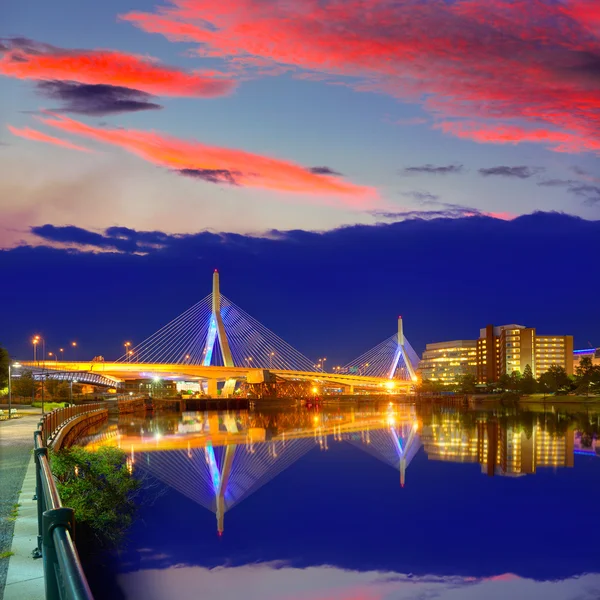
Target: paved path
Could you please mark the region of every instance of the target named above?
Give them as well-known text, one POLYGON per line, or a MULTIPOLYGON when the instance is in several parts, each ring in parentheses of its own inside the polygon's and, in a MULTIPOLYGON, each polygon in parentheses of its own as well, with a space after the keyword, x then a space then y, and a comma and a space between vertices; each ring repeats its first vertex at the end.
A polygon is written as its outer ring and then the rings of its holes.
MULTIPOLYGON (((39 413, 26 415, 17 419, 13 419, 0 422, 0 486, 0 553, 10 551, 12 543, 14 524, 9 518, 15 504, 19 502, 19 495, 32 454, 33 442, 33 432, 40 418, 39 413)), ((4 590, 9 560, 0 558, 0 600, 4 597, 4 590)))

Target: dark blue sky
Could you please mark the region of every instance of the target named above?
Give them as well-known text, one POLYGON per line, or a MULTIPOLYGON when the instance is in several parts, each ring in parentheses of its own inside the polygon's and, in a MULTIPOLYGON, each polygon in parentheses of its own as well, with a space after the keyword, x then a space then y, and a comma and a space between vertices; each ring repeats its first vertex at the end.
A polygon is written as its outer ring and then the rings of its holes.
POLYGON ((395 332, 397 315, 403 314, 406 336, 419 352, 427 342, 477 338, 480 326, 514 322, 538 328, 539 333, 575 335, 575 346, 600 345, 600 322, 596 308, 600 287, 598 252, 600 223, 555 213, 538 213, 507 221, 485 217, 425 220, 415 219, 389 224, 355 226, 318 233, 301 231, 271 232, 264 237, 207 233, 176 235, 113 228, 104 232, 48 226, 33 230, 39 245, 0 251, 0 268, 4 282, 0 297, 1 341, 16 357, 29 358, 31 335, 43 334, 49 351, 78 341, 80 360, 100 354, 112 359, 120 354, 125 339, 137 344, 210 292, 213 268, 221 270, 221 292, 308 357, 328 356, 329 364, 343 364, 395 332))

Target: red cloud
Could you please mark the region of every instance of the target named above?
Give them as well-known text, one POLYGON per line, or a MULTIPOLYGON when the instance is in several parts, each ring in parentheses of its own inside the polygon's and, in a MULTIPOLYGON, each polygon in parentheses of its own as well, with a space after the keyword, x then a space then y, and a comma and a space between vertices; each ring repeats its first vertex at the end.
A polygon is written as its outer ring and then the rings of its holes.
POLYGON ((20 129, 7 124, 7 127, 12 134, 26 139, 48 143, 74 150, 86 152, 91 152, 91 150, 81 146, 79 146, 65 140, 48 135, 28 127, 20 129))
POLYGON ((295 192, 339 197, 347 204, 362 208, 368 207, 377 196, 373 189, 346 182, 335 176, 315 174, 297 164, 239 150, 210 146, 194 141, 187 141, 154 132, 122 129, 97 128, 69 118, 56 115, 52 117, 39 117, 45 124, 63 131, 120 147, 153 163, 186 174, 191 173, 208 174, 222 182, 234 182, 241 185, 268 189, 283 192, 295 192))
POLYGON ((0 58, 0 74, 20 79, 51 80, 66 80, 89 84, 105 84, 133 88, 152 94, 166 96, 205 97, 219 96, 229 93, 234 87, 234 81, 216 77, 214 73, 187 72, 173 67, 162 65, 155 59, 106 50, 67 50, 33 42, 22 44, 13 42, 0 58))
MULTIPOLYGON (((437 117, 479 119, 487 123, 497 120, 510 129, 509 139, 515 143, 523 141, 542 143, 563 151, 596 151, 600 118, 600 9, 597 0, 459 0, 371 0, 367 3, 356 0, 293 0, 230 0, 222 3, 209 0, 170 0, 171 4, 155 13, 132 12, 121 17, 146 31, 162 34, 172 41, 197 41, 200 55, 218 57, 256 72, 254 61, 327 75, 331 84, 340 76, 355 76, 354 89, 388 93, 404 100, 420 102, 437 117), (547 134, 532 133, 532 127, 547 134)), ((503 138, 482 132, 470 138, 481 142, 502 142, 503 138)))

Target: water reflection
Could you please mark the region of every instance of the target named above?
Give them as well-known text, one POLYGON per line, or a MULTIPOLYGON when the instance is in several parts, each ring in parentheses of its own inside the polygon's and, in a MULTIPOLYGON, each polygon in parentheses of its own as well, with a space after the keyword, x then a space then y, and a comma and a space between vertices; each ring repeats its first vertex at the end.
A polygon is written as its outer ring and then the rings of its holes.
POLYGON ((535 473, 539 467, 573 468, 575 452, 598 456, 597 435, 598 416, 594 414, 542 413, 500 409, 489 411, 478 411, 439 406, 389 403, 385 406, 360 409, 349 407, 326 408, 317 412, 302 409, 261 412, 240 411, 214 412, 188 412, 181 415, 161 415, 150 418, 128 417, 87 441, 87 448, 93 449, 103 445, 117 445, 130 453, 126 466, 149 474, 215 514, 219 535, 224 532, 224 514, 291 466, 314 447, 326 452, 332 443, 349 443, 399 471, 401 487, 405 485, 407 468, 422 446, 428 460, 464 463, 479 463, 483 474, 516 477, 535 473))
MULTIPOLYGON (((133 472, 161 485, 165 493, 142 505, 128 545, 118 552, 113 571, 126 598, 150 600, 171 596, 217 598, 306 599, 343 598, 514 598, 599 598, 599 577, 600 565, 595 538, 584 533, 600 526, 594 499, 600 494, 598 412, 533 411, 499 408, 479 411, 432 405, 387 404, 380 406, 327 406, 315 412, 303 409, 128 416, 87 440, 90 448, 112 443, 127 451, 133 472)), ((105 571, 95 581, 98 598, 104 596, 105 571)))

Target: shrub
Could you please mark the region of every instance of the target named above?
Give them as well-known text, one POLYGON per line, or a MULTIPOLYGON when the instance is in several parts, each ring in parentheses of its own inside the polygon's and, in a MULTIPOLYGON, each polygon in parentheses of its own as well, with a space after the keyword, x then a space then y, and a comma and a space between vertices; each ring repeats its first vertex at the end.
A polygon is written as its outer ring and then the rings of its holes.
POLYGON ((51 464, 63 505, 75 509, 76 533, 78 542, 83 541, 89 552, 90 546, 103 547, 114 547, 119 543, 132 521, 136 508, 134 497, 141 484, 132 476, 126 453, 116 448, 102 447, 93 453, 78 446, 51 454, 51 464))

